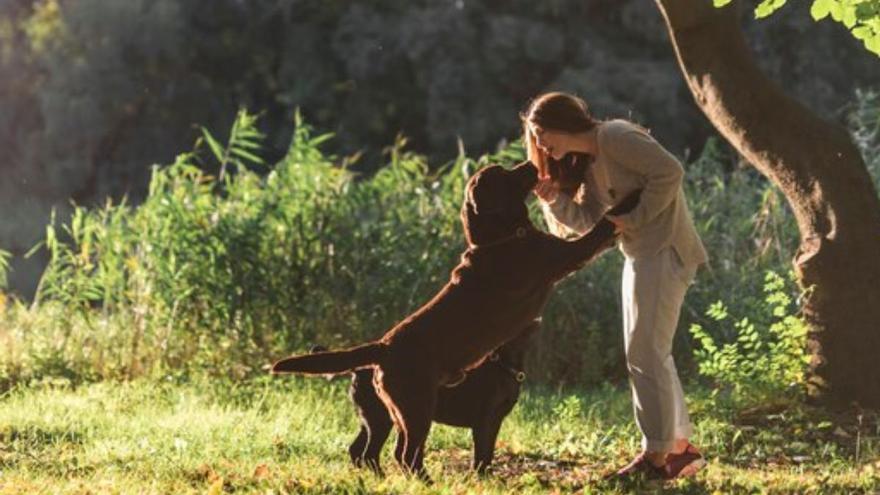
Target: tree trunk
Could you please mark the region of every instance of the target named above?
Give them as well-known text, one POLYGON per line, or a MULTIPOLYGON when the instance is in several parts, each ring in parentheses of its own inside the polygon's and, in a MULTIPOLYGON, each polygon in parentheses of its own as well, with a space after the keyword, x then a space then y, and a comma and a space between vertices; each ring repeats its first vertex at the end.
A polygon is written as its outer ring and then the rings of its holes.
POLYGON ((665 19, 682 72, 697 103, 720 133, 751 163, 783 191, 795 215, 802 240, 793 263, 802 287, 809 288, 803 309, 811 329, 808 338, 812 355, 809 390, 813 397, 835 405, 846 405, 854 401, 868 407, 880 407, 880 222, 880 202, 862 157, 843 127, 824 121, 784 93, 757 68, 740 28, 737 7, 715 9, 710 0, 655 0, 665 19))

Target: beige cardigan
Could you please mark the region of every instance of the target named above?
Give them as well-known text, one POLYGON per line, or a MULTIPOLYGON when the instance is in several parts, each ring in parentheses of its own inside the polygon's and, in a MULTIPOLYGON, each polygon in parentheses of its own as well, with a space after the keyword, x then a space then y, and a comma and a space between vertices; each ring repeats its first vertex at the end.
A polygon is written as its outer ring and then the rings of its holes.
POLYGON ((623 120, 611 120, 600 124, 597 133, 598 152, 592 165, 587 171, 578 201, 561 192, 552 202, 542 202, 542 207, 551 232, 560 237, 584 233, 601 218, 603 213, 633 190, 643 188, 639 205, 630 213, 619 216, 623 226, 620 245, 621 250, 627 257, 634 258, 653 255, 668 246, 672 246, 686 266, 693 267, 708 262, 708 255, 696 231, 681 187, 684 171, 679 161, 639 126, 623 120))

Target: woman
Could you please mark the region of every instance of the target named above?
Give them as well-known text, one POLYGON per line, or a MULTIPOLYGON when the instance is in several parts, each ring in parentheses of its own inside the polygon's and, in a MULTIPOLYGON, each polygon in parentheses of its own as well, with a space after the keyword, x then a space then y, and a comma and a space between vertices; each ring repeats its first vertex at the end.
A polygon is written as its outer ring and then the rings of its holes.
POLYGON ((592 118, 584 101, 570 94, 555 92, 542 95, 533 101, 523 118, 524 139, 529 159, 539 168, 539 182, 535 189, 552 232, 560 236, 584 233, 603 216, 604 211, 635 189, 643 189, 638 207, 628 214, 608 217, 615 225, 621 239, 620 248, 625 257, 622 284, 623 320, 627 368, 629 374, 636 422, 642 434, 642 453, 615 474, 624 478, 639 473, 666 479, 691 475, 706 464, 701 454, 689 441, 692 429, 671 351, 682 302, 699 266, 707 261, 707 255, 688 211, 682 188, 683 169, 678 160, 654 140, 644 128, 623 120, 598 121, 592 118), (560 160, 570 153, 575 157, 589 155, 593 160, 586 170, 576 198, 563 190, 550 174, 550 159, 560 160))

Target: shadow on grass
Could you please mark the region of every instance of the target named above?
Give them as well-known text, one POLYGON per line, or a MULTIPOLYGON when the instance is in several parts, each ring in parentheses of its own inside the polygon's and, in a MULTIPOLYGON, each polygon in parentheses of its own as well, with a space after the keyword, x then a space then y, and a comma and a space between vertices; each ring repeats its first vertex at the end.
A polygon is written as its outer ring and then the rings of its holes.
POLYGON ((79 456, 73 454, 86 441, 82 432, 76 430, 30 426, 18 427, 8 426, 0 430, 0 470, 9 470, 24 467, 57 476, 85 476, 96 471, 95 465, 81 464, 79 456))
POLYGON ((45 428, 33 426, 15 427, 17 426, 7 426, 4 428, 0 429, 0 444, 7 448, 11 446, 22 447, 38 450, 58 445, 62 443, 80 445, 84 442, 84 435, 80 432, 76 430, 55 428, 45 428))
MULTIPOLYGON (((638 478, 623 482, 605 477, 621 466, 591 461, 584 458, 572 459, 541 455, 537 453, 524 453, 514 454, 502 452, 497 455, 492 467, 486 477, 500 481, 513 489, 522 488, 524 492, 537 490, 554 493, 641 493, 668 488, 674 485, 676 493, 707 493, 707 487, 697 479, 681 480, 669 483, 638 478)), ((468 452, 463 450, 443 452, 444 468, 453 471, 468 470, 470 458, 468 452)))
POLYGON ((854 407, 832 411, 800 403, 785 403, 747 408, 739 411, 729 420, 734 432, 725 448, 713 453, 725 464, 747 469, 790 466, 821 467, 835 461, 860 462, 878 456, 880 444, 880 416, 877 412, 865 411, 854 407))

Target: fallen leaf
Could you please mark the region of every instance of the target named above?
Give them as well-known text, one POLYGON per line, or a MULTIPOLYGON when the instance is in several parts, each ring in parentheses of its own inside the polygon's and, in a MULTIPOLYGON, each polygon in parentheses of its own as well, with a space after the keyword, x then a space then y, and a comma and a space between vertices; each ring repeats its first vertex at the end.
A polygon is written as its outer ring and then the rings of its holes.
POLYGON ((212 483, 218 480, 220 477, 213 469, 211 466, 205 463, 201 465, 197 468, 197 471, 203 478, 212 483))
POLYGON ((270 470, 266 464, 261 464, 255 467, 253 474, 253 477, 261 479, 267 478, 270 474, 270 470))

